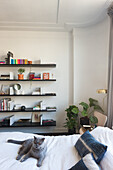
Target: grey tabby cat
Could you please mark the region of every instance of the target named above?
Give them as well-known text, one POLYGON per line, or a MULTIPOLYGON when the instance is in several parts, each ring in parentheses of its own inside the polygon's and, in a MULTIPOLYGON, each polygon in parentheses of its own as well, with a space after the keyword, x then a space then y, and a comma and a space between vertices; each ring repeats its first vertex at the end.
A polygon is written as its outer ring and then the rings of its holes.
POLYGON ((29 139, 22 141, 18 141, 10 139, 7 142, 9 143, 20 144, 22 145, 19 150, 18 153, 17 157, 15 158, 18 160, 20 160, 20 162, 24 162, 27 159, 31 157, 33 157, 37 159, 38 161, 37 165, 39 168, 42 164, 43 159, 44 160, 46 154, 47 148, 47 147, 44 143, 45 138, 38 138, 34 136, 34 139, 29 139))

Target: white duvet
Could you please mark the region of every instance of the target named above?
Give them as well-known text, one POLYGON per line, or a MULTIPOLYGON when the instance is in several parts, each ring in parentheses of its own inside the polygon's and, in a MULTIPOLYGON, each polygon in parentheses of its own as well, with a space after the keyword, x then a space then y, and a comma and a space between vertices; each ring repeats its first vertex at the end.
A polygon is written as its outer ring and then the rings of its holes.
MULTIPOLYGON (((46 138, 45 142, 47 146, 47 153, 42 165, 39 169, 36 165, 37 164, 37 160, 33 158, 29 158, 29 159, 22 163, 21 163, 15 159, 17 155, 18 150, 20 146, 21 145, 7 143, 6 141, 9 139, 24 140, 32 137, 35 135, 33 134, 17 132, 1 132, 0 135, 0 170, 67 170, 80 160, 80 157, 77 152, 74 146, 80 135, 60 136, 48 136, 44 137, 46 138)), ((98 140, 104 144, 108 146, 108 150, 113 156, 113 130, 111 130, 107 128, 98 127, 91 132, 94 137, 98 140)), ((113 170, 113 167, 111 167, 111 170, 113 170)), ((36 135, 34 136, 39 136, 40 135, 36 135)), ((107 160, 108 162, 108 157, 107 160)))

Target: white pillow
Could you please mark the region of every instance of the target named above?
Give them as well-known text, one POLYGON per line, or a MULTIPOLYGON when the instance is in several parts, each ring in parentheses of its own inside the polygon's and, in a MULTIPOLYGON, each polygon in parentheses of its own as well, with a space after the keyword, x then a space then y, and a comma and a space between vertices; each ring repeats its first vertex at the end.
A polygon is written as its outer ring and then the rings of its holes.
POLYGON ((86 167, 90 170, 100 170, 100 167, 98 166, 94 160, 94 159, 91 153, 88 154, 84 157, 82 158, 84 163, 85 163, 86 167))
POLYGON ((102 170, 113 170, 113 155, 108 151, 107 151, 104 156, 100 163, 100 166, 102 170))

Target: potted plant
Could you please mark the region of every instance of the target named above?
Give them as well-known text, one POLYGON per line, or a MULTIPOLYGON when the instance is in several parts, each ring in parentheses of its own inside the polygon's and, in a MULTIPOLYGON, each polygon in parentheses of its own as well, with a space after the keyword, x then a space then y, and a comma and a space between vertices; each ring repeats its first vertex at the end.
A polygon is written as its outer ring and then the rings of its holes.
POLYGON ((76 133, 76 129, 78 125, 78 116, 79 110, 77 106, 73 105, 69 106, 65 111, 67 112, 67 116, 65 124, 65 126, 63 126, 68 128, 68 132, 71 133, 76 133))
POLYGON ((92 98, 89 98, 89 104, 88 104, 84 102, 80 102, 82 103, 78 104, 82 106, 82 111, 80 111, 82 116, 80 119, 80 124, 83 125, 89 125, 89 123, 94 124, 94 125, 98 123, 98 120, 93 114, 95 110, 102 112, 104 112, 102 108, 99 106, 98 102, 99 101, 92 98))
POLYGON ((24 74, 22 74, 26 71, 24 70, 26 69, 20 68, 18 70, 19 75, 18 73, 18 78, 19 80, 23 80, 24 78, 24 74))

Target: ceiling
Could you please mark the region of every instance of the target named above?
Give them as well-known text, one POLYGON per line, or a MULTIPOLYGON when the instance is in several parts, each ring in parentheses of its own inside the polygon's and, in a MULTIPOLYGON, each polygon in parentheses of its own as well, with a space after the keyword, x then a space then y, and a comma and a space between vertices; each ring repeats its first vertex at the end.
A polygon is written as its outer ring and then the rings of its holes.
POLYGON ((0 0, 0 29, 7 30, 57 30, 61 31, 66 30, 70 30, 74 27, 85 27, 96 23, 99 22, 106 17, 107 13, 107 9, 110 4, 113 0, 0 0))

